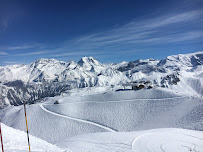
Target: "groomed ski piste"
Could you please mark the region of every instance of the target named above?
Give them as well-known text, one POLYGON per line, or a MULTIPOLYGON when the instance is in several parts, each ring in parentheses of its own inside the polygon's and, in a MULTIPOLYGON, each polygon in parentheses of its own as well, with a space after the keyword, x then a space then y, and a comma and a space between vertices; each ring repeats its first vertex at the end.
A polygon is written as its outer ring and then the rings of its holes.
MULTIPOLYGON (((111 87, 91 87, 93 88, 75 89, 71 90, 63 94, 63 96, 58 96, 44 99, 41 103, 27 105, 28 126, 31 137, 31 150, 35 152, 47 151, 70 152, 142 152, 185 152, 189 151, 200 152, 203 150, 203 134, 202 130, 203 122, 202 114, 203 101, 202 97, 195 94, 184 93, 176 90, 172 91, 169 89, 159 88, 139 90, 138 91, 130 90, 116 91, 116 87, 113 91, 111 87), (57 100, 59 104, 54 104, 57 100)), ((0 115, 3 123, 2 128, 5 152, 17 152, 28 151, 25 121, 24 115, 23 106, 9 106, 0 111, 0 115)))

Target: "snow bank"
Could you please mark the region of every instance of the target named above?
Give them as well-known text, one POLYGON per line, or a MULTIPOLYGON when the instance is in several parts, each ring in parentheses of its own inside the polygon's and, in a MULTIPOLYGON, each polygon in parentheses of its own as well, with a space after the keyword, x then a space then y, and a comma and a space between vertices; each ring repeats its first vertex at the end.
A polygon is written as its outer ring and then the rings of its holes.
MULTIPOLYGON (((1 124, 2 128, 2 137, 3 135, 4 148, 5 152, 23 152, 28 151, 27 135, 25 132, 18 130, 14 129, 3 124, 1 124)), ((31 151, 36 152, 62 152, 62 150, 56 146, 49 143, 45 141, 35 137, 31 135, 30 134, 30 139, 31 151)))

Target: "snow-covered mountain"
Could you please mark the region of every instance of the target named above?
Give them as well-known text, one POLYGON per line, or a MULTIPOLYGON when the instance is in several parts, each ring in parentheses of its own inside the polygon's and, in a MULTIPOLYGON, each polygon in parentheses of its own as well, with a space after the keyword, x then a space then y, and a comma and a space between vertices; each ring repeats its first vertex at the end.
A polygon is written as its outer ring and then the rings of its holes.
POLYGON ((139 82, 150 81, 151 87, 165 87, 180 90, 184 88, 184 91, 188 91, 190 93, 203 95, 202 84, 203 86, 203 52, 199 52, 195 53, 189 54, 182 55, 184 54, 170 56, 160 61, 152 59, 131 61, 132 62, 124 62, 116 64, 102 64, 92 57, 84 57, 77 63, 71 61, 67 62, 59 61, 55 59, 39 59, 28 65, 13 65, 0 67, 0 108, 10 104, 17 105, 22 104, 24 101, 32 103, 42 98, 61 94, 63 91, 74 88, 80 88, 96 86, 101 86, 120 85, 124 83, 135 81, 139 82))

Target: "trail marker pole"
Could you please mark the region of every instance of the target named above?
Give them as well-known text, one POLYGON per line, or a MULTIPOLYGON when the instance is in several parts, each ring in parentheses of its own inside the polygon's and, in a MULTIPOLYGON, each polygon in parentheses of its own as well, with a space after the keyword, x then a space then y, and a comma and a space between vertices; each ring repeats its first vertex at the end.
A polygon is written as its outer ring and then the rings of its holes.
POLYGON ((1 128, 1 119, 0 121, 0 130, 1 142, 2 148, 2 152, 4 152, 3 143, 2 133, 1 128))
POLYGON ((27 135, 28 140, 29 152, 31 152, 30 145, 29 136, 28 127, 27 118, 26 109, 26 105, 24 101, 24 105, 25 119, 26 123, 27 135))

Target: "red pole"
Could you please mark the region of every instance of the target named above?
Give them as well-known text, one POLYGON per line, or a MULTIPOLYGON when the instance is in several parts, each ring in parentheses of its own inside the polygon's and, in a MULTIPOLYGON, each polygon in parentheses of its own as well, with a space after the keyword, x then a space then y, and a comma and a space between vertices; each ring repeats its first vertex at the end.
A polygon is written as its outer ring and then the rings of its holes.
POLYGON ((1 141, 2 148, 2 152, 4 152, 3 146, 3 142, 1 129, 1 119, 0 121, 0 129, 1 141))

